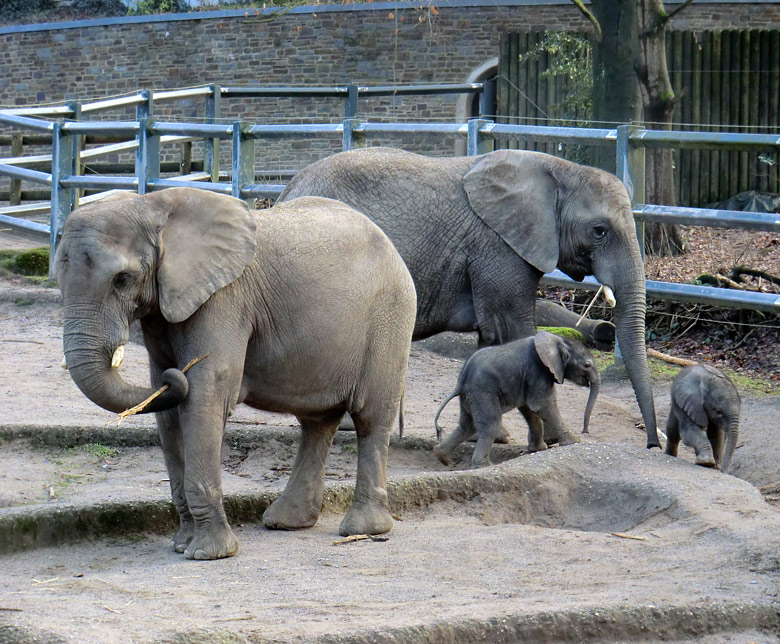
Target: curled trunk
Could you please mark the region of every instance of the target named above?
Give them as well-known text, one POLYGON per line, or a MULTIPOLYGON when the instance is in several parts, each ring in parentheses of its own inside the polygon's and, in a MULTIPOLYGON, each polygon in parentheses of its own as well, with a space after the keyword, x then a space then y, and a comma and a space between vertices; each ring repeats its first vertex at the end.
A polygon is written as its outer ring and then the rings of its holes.
MULTIPOLYGON (((154 393, 154 389, 132 385, 126 382, 121 376, 118 369, 111 366, 112 356, 120 342, 113 346, 105 340, 106 333, 95 331, 85 333, 84 328, 90 326, 81 319, 68 318, 66 313, 63 341, 65 356, 70 374, 78 388, 93 402, 103 408, 116 413, 120 413, 141 403, 154 393)), ((162 411, 176 406, 186 398, 188 391, 188 383, 183 373, 177 369, 170 369, 163 373, 163 382, 170 387, 144 409, 143 413, 162 411)))

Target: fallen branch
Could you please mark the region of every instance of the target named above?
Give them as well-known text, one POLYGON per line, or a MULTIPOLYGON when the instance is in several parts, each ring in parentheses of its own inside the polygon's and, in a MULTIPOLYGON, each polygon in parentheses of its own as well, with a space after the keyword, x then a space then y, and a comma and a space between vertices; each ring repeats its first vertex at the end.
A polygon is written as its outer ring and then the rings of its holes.
POLYGON ((745 290, 744 286, 729 278, 719 274, 712 275, 710 274, 702 274, 696 279, 701 283, 706 285, 725 288, 730 288, 740 290, 745 290))
MULTIPOLYGON (((130 416, 140 413, 155 399, 171 387, 166 383, 146 399, 137 405, 120 413, 117 418, 107 423, 107 426, 115 422, 119 426, 123 420, 130 416)), ((190 368, 210 355, 206 354, 192 360, 182 369, 182 373, 186 373, 190 368)))
POLYGON ((370 540, 376 542, 384 542, 389 540, 389 537, 379 535, 359 534, 357 535, 351 535, 343 539, 340 539, 333 542, 333 545, 342 545, 348 543, 366 540, 370 540))
POLYGON ((741 279, 743 275, 746 275, 766 280, 776 285, 780 285, 780 277, 777 277, 763 271, 743 266, 734 266, 731 270, 730 275, 731 279, 737 281, 741 279))
POLYGON ((690 366, 696 364, 696 361, 676 357, 648 348, 647 351, 647 356, 659 359, 668 363, 680 366, 690 366))
POLYGON ((632 540, 646 541, 648 539, 642 536, 638 536, 622 533, 616 532, 612 532, 611 535, 620 538, 632 540))

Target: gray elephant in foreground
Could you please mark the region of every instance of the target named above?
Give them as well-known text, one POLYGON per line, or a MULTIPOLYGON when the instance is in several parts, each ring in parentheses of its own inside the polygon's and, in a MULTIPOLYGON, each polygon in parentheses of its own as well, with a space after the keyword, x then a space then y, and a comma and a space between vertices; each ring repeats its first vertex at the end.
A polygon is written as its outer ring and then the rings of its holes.
MULTIPOLYGON (((636 236, 630 201, 623 184, 612 174, 541 153, 502 150, 475 157, 432 158, 388 148, 368 148, 335 154, 305 168, 292 179, 279 198, 283 201, 308 194, 336 198, 360 210, 380 226, 394 243, 415 281, 418 299, 414 338, 421 339, 443 331, 478 331, 482 346, 504 343, 536 333, 535 304, 540 277, 557 267, 578 281, 590 274, 613 291, 616 301, 614 316, 616 334, 646 428, 648 447, 660 447, 645 344, 645 272, 636 236)), ((548 443, 568 435, 554 404, 542 411, 548 443)))
POLYGON ((442 434, 437 420, 445 406, 457 395, 460 399, 460 415, 458 427, 434 448, 434 454, 441 463, 448 465, 453 450, 476 432, 477 442, 471 461, 473 468, 490 465, 489 453, 495 438, 502 435, 501 416, 516 407, 528 423, 528 447, 531 452, 546 449, 540 410, 552 399, 555 383, 561 383, 566 379, 590 389, 584 417, 583 432, 587 432, 590 416, 599 392, 599 374, 591 355, 580 342, 566 339, 545 331, 540 331, 535 336, 513 341, 503 345, 482 348, 475 352, 464 365, 454 390, 443 402, 436 413, 434 421, 438 440, 442 434))
POLYGON ((738 438, 741 401, 738 391, 730 379, 721 371, 708 365, 696 364, 682 369, 673 382, 671 390, 671 407, 666 429, 667 437, 666 453, 676 457, 680 440, 695 451, 695 464, 718 468, 727 473, 738 438), (724 436, 726 441, 724 450, 724 436))
POLYGON ((416 309, 414 285, 398 253, 381 230, 360 213, 334 200, 307 197, 254 213, 240 200, 191 188, 174 188, 145 195, 108 198, 75 210, 66 221, 56 257, 56 275, 64 298, 64 353, 73 380, 90 400, 110 411, 121 412, 145 400, 154 390, 127 384, 111 359, 128 340, 130 322, 139 318, 150 360, 152 385, 171 387, 144 410, 156 416, 175 507, 182 523, 172 547, 189 558, 212 559, 234 555, 239 545, 223 511, 220 450, 226 419, 237 403, 297 416, 302 428, 300 447, 286 489, 264 512, 263 521, 268 528, 295 529, 314 525, 323 501, 325 461, 340 418, 348 411, 357 424, 358 468, 353 504, 340 526, 341 535, 387 532, 392 526, 385 484, 389 434, 401 401, 416 309), (181 369, 193 359, 206 356, 184 375, 181 369))

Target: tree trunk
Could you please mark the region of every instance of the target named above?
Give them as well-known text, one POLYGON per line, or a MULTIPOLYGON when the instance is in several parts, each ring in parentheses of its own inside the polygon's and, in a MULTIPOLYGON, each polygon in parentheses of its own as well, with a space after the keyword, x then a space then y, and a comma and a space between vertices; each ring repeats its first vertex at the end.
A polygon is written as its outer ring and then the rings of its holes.
MULTIPOLYGON (((597 127, 613 127, 641 120, 641 96, 634 67, 639 55, 639 38, 636 0, 592 0, 591 7, 601 32, 593 48, 593 117, 597 127)), ((616 172, 615 150, 613 146, 599 146, 595 155, 595 165, 612 173, 616 172)))
MULTIPOLYGON (((643 118, 647 127, 671 131, 672 115, 678 99, 674 93, 668 73, 666 55, 666 30, 670 16, 665 11, 662 0, 640 0, 637 4, 639 31, 639 54, 635 66, 643 102, 643 118)), ((673 151, 667 148, 647 149, 646 164, 646 203, 676 206, 673 171, 673 151)), ((656 255, 676 255, 686 251, 686 247, 678 225, 652 223, 646 227, 646 251, 656 255)), ((675 11, 689 4, 689 0, 675 11)))

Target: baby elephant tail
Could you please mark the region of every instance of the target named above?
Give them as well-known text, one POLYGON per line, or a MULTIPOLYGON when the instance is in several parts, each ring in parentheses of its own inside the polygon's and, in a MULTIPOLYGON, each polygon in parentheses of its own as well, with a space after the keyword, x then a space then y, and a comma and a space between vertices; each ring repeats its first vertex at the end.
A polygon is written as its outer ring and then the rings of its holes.
POLYGON ((454 398, 459 395, 460 391, 456 389, 442 402, 437 411, 434 419, 434 423, 436 431, 437 440, 441 441, 441 435, 442 431, 438 423, 439 416, 448 403, 454 398))

